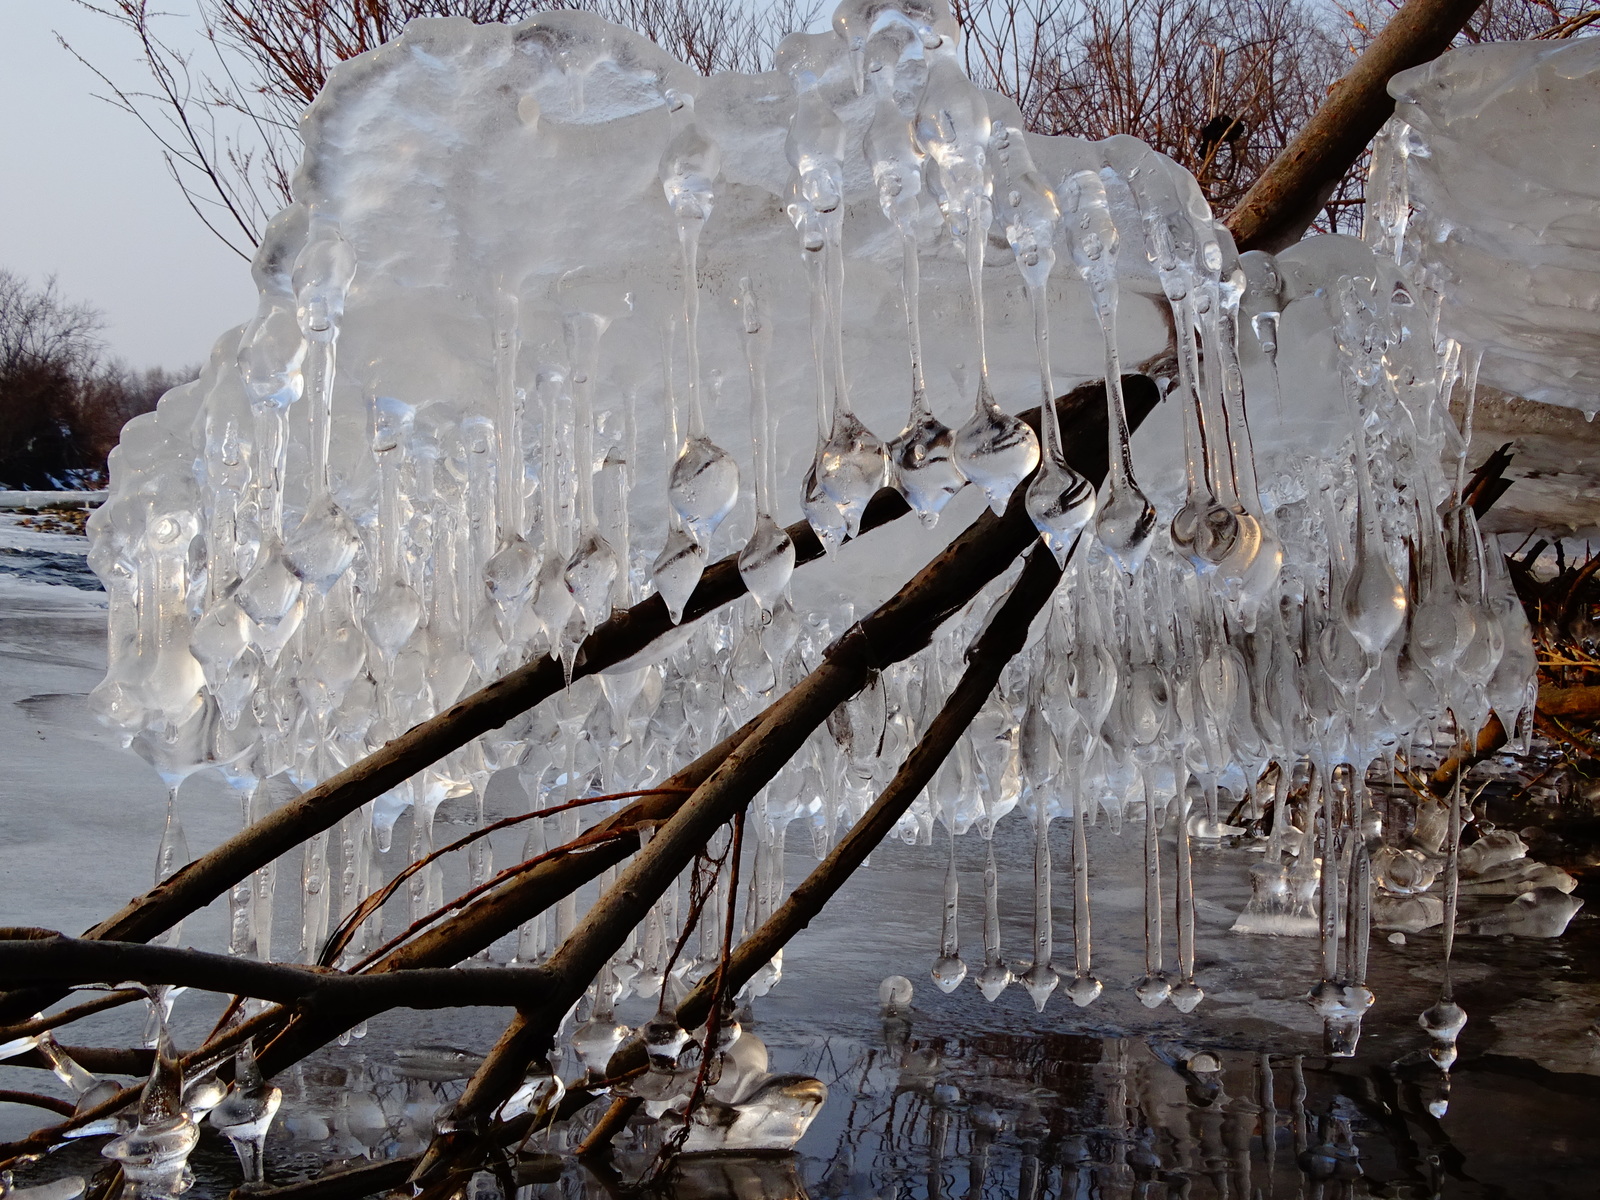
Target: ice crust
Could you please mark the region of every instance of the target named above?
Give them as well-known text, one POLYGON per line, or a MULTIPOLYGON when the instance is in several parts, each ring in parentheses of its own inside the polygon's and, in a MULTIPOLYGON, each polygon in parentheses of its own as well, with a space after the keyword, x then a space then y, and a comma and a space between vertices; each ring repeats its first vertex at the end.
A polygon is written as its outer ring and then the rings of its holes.
POLYGON ((1580 37, 1566 40, 1482 44, 1455 49, 1424 65, 1399 73, 1388 83, 1397 111, 1380 142, 1374 180, 1389 189, 1394 222, 1407 202, 1412 210, 1400 249, 1402 261, 1416 266, 1442 295, 1441 328, 1484 355, 1480 379, 1517 396, 1582 409, 1591 419, 1600 408, 1600 81, 1600 38, 1580 37))

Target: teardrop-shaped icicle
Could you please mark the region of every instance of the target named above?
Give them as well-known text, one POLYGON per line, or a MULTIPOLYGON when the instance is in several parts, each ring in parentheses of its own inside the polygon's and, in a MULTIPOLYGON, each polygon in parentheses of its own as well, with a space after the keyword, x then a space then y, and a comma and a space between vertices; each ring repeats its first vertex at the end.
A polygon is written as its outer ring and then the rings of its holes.
POLYGON ((698 583, 708 560, 708 549, 683 525, 674 523, 668 532, 666 543, 652 566, 652 578, 667 607, 674 625, 681 621, 684 608, 698 583))
POLYGON ((790 535, 769 516, 761 513, 749 540, 736 561, 740 577, 763 611, 768 614, 792 576, 795 564, 795 549, 790 535))
POLYGON ((994 513, 1003 514, 1016 487, 1039 464, 1040 450, 1037 437, 1027 424, 1000 409, 993 401, 981 402, 977 411, 955 434, 953 444, 955 463, 965 477, 984 491, 994 513))

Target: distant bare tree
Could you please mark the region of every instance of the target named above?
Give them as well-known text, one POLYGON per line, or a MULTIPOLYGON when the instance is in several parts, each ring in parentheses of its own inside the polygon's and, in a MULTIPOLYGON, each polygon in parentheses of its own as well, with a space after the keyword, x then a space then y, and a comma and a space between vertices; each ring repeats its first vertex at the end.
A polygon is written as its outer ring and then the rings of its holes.
POLYGON ((70 301, 61 296, 53 277, 36 287, 21 276, 0 268, 0 487, 33 489, 103 483, 106 459, 128 419, 152 409, 167 390, 198 375, 198 367, 175 372, 159 368, 137 371, 104 356, 103 315, 90 304, 70 301))
POLYGON ((99 335, 104 323, 101 314, 89 305, 69 302, 61 296, 52 277, 41 287, 31 287, 22 276, 0 269, 0 485, 25 488, 60 486, 77 463, 69 416, 80 381, 95 371, 103 348, 99 335))
MULTIPOLYGON (((966 63, 973 77, 1016 100, 1030 128, 1048 134, 1069 133, 1095 138, 1121 133, 1138 137, 1190 169, 1218 214, 1229 211, 1317 108, 1329 90, 1400 6, 1400 0, 1361 0, 1329 6, 1310 0, 1107 0, 1100 4, 1066 6, 1052 0, 954 0, 953 11, 963 28, 966 63)), ((1600 33, 1600 10, 1585 0, 1486 0, 1456 44, 1600 33)), ((1367 160, 1360 158, 1325 203, 1315 231, 1358 231, 1367 160)))
POLYGON ((190 206, 211 231, 240 256, 250 258, 268 219, 291 201, 290 180, 301 151, 297 121, 336 64, 397 37, 407 22, 420 17, 462 16, 479 23, 519 21, 538 11, 581 9, 637 30, 700 72, 767 69, 780 37, 815 21, 822 0, 779 0, 756 9, 737 0, 198 0, 199 29, 206 52, 203 59, 183 47, 184 25, 146 0, 76 0, 80 5, 122 26, 136 43, 148 80, 126 85, 74 52, 105 86, 105 98, 135 117, 159 143, 168 169, 190 206))
POLYGON ((1043 0, 962 0, 955 12, 964 29, 967 66, 975 78, 1015 99, 1030 127, 1038 132, 1099 138, 1119 133, 1135 135, 1192 171, 1217 212, 1230 208, 1316 107, 1351 57, 1345 37, 1327 10, 1301 0, 1112 0, 1103 4, 1068 8, 1043 0))

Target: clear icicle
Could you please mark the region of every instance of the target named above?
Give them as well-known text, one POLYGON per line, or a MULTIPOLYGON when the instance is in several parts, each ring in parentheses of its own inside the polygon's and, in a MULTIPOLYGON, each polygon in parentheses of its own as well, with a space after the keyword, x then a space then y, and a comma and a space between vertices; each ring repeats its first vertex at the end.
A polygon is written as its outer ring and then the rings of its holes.
POLYGON ((1081 789, 1073 799, 1073 848, 1072 863, 1074 890, 1073 922, 1075 957, 1075 974, 1067 989, 1067 993, 1077 1007, 1086 1007, 1102 994, 1103 984, 1092 972, 1092 943, 1089 858, 1085 818, 1086 790, 1081 789))
POLYGON ((1034 870, 1033 960, 1020 979, 1041 1014, 1049 997, 1061 980, 1053 965, 1052 865, 1049 832, 1050 823, 1048 801, 1042 786, 1036 786, 1034 792, 1035 815, 1034 832, 1035 853, 1034 870))
POLYGON ((985 868, 984 946, 985 964, 976 981, 986 1000, 993 1002, 1015 978, 1005 965, 1001 957, 1001 939, 998 888, 998 874, 992 838, 987 838, 985 868))
POLYGON ((959 954, 958 910, 959 906, 959 881, 956 859, 954 826, 949 829, 949 856, 945 876, 940 955, 931 972, 934 982, 945 992, 952 992, 966 976, 967 968, 959 954))
POLYGON ((1163 931, 1157 807, 1154 790, 1147 771, 1143 771, 1145 804, 1144 845, 1145 974, 1135 985, 1135 993, 1146 1008, 1157 1008, 1170 996, 1172 985, 1164 973, 1162 947, 1163 931))

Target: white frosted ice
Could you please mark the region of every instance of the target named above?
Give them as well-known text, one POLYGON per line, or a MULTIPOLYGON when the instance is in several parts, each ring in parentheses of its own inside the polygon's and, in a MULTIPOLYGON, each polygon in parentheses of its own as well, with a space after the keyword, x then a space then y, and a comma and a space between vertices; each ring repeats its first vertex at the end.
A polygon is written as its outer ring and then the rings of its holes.
POLYGON ((1484 354, 1480 379, 1515 395, 1580 408, 1592 418, 1600 408, 1600 138, 1600 42, 1590 36, 1562 40, 1481 44, 1451 50, 1434 61, 1396 75, 1388 86, 1398 105, 1374 158, 1377 201, 1368 227, 1383 226, 1383 241, 1441 292, 1441 329, 1484 354))

